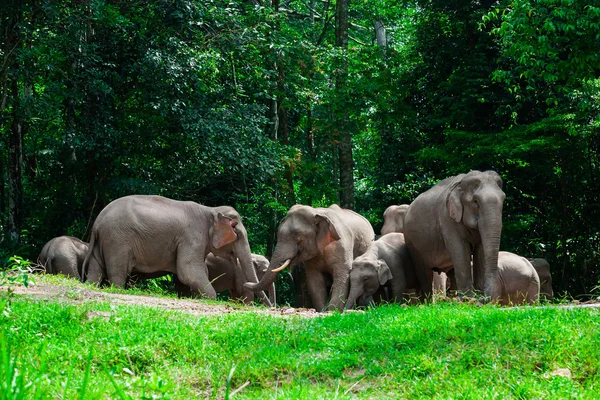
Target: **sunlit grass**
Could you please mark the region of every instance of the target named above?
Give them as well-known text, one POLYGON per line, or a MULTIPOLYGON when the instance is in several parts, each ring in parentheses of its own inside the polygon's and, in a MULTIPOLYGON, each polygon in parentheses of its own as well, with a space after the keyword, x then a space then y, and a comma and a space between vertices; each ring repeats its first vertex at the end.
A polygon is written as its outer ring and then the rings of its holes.
POLYGON ((51 398, 78 398, 83 391, 86 398, 162 397, 171 398, 223 398, 231 372, 229 394, 234 393, 236 398, 445 398, 594 398, 600 389, 600 311, 593 309, 569 310, 531 307, 505 309, 448 303, 410 307, 393 305, 370 309, 363 313, 332 314, 318 318, 278 317, 255 313, 235 313, 218 316, 197 316, 144 307, 119 306, 104 302, 88 302, 80 305, 20 299, 12 302, 10 314, 0 317, 3 349, 9 349, 12 365, 5 365, 2 377, 15 367, 36 392, 51 398), (553 376, 560 369, 568 369, 571 377, 553 376), (43 368, 43 379, 36 378, 43 368))

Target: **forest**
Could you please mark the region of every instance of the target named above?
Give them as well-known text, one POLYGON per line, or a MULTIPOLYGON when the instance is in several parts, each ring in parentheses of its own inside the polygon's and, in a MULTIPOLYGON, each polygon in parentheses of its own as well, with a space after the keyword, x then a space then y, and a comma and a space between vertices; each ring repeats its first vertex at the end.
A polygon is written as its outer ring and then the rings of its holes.
POLYGON ((135 0, 3 0, 0 9, 0 262, 15 254, 34 261, 44 243, 57 235, 71 235, 87 241, 96 215, 112 200, 130 194, 155 194, 212 206, 231 205, 242 215, 254 253, 272 254, 277 226, 292 204, 326 207, 335 203, 367 217, 378 234, 387 206, 407 203, 445 177, 476 170, 494 170, 502 177, 505 194, 501 249, 550 260, 556 293, 577 298, 598 292, 600 259, 600 3, 580 0, 363 0, 156 0, 151 2, 135 0))

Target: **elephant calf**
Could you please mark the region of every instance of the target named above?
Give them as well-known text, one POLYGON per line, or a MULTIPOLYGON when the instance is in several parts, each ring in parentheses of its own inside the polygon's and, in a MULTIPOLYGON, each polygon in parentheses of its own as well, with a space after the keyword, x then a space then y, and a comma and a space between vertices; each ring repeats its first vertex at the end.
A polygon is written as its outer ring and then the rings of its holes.
MULTIPOLYGON (((254 292, 243 287, 245 281, 240 267, 236 268, 231 261, 214 255, 211 253, 207 256, 206 263, 208 268, 209 276, 213 287, 217 293, 228 291, 231 299, 242 300, 251 303, 254 299, 254 292)), ((258 279, 262 279, 269 266, 269 261, 266 257, 256 254, 251 254, 251 258, 256 271, 258 279)), ((276 300, 275 283, 272 283, 267 289, 270 302, 274 307, 276 300)))
POLYGON ((404 235, 400 233, 388 233, 372 243, 365 253, 354 259, 350 273, 350 291, 345 308, 350 309, 357 303, 362 304, 367 296, 372 296, 379 292, 383 287, 387 287, 391 301, 400 302, 407 292, 407 288, 416 288, 417 284, 412 267, 408 251, 404 239, 404 235))
POLYGON ((553 300, 552 278, 549 264, 547 260, 543 258, 532 258, 528 259, 535 269, 538 274, 540 282, 540 296, 544 298, 549 301, 553 300))
POLYGON ((56 274, 62 274, 80 279, 80 271, 88 249, 88 243, 82 241, 74 237, 68 236, 61 236, 52 239, 45 244, 38 258, 38 264, 43 265, 47 273, 56 274))
POLYGON ((490 300, 502 305, 532 304, 538 301, 540 290, 540 280, 536 271, 532 264, 525 258, 511 252, 500 251, 498 258, 498 279, 500 282, 500 295, 490 300))

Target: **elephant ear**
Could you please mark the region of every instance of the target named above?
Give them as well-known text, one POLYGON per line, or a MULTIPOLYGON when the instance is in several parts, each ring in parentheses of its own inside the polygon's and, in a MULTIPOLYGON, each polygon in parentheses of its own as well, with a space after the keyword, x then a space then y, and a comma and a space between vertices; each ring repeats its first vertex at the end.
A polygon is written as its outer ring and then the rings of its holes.
POLYGON ((457 222, 461 222, 463 215, 463 207, 462 202, 460 196, 460 187, 458 184, 452 188, 446 199, 446 206, 449 214, 452 219, 457 222))
POLYGON ((328 217, 324 215, 316 214, 315 219, 316 233, 317 245, 320 250, 331 243, 340 239, 340 237, 334 225, 328 217))
POLYGON ((212 238, 212 243, 214 248, 218 249, 237 240, 237 234, 234 229, 237 223, 234 219, 227 217, 221 213, 218 213, 214 224, 212 238))
POLYGON ((385 285, 387 281, 391 280, 393 277, 391 271, 389 267, 385 261, 379 258, 378 263, 378 278, 380 285, 385 285))

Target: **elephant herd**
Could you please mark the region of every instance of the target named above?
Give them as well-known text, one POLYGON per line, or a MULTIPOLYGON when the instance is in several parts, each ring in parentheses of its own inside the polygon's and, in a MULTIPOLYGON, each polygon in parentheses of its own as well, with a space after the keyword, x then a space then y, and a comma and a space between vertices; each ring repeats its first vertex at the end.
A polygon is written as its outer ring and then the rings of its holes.
POLYGON ((341 310, 371 302, 399 302, 430 298, 434 290, 445 292, 447 277, 453 293, 470 298, 481 292, 486 299, 502 304, 534 303, 542 293, 548 300, 553 296, 549 264, 543 259, 529 259, 500 250, 504 196, 501 177, 494 171, 472 171, 442 181, 416 198, 410 205, 391 206, 385 211, 382 236, 377 239, 369 221, 355 212, 333 205, 327 208, 315 208, 303 205, 294 205, 279 225, 276 244, 270 263, 265 257, 251 253, 246 230, 237 211, 230 207, 208 207, 192 202, 177 201, 158 196, 131 195, 114 200, 101 211, 94 223, 89 244, 68 236, 57 237, 46 243, 38 259, 48 273, 60 273, 94 283, 107 282, 123 288, 131 278, 147 278, 172 274, 178 294, 216 298, 216 293, 227 290, 232 298, 252 302, 257 297, 266 305, 276 304, 274 283, 278 273, 287 267, 302 264, 305 268, 306 284, 313 306, 318 310, 341 310))

